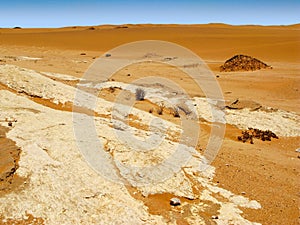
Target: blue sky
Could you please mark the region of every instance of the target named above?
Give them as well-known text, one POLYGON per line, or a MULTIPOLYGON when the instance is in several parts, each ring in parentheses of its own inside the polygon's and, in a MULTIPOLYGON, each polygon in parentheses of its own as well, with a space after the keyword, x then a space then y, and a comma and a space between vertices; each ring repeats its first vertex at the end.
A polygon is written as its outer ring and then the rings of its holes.
POLYGON ((295 1, 293 0, 282 1, 274 0, 273 1, 267 0, 262 1, 252 0, 227 1, 213 0, 209 1, 195 0, 177 1, 179 0, 160 0, 144 1, 130 0, 126 1, 116 0, 105 1, 97 0, 89 0, 83 1, 73 0, 46 0, 42 1, 32 0, 17 0, 5 1, 1 0, 0 15, 0 27, 12 27, 16 26, 27 27, 57 27, 79 25, 121 24, 128 23, 166 23, 195 24, 219 22, 231 24, 241 24, 282 25, 300 23, 300 0, 295 1))

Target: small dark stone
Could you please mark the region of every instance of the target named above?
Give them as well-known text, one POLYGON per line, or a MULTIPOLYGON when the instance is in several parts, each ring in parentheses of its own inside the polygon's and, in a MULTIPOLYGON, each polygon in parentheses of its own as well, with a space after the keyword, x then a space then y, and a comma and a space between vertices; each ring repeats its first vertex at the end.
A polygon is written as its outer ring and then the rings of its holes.
POLYGON ((254 144, 253 139, 253 137, 251 137, 250 142, 250 144, 254 144))
POLYGON ((181 204, 181 203, 180 199, 176 198, 172 198, 171 200, 170 198, 170 205, 175 206, 177 206, 181 204))
POLYGON ((8 126, 12 127, 12 122, 8 122, 8 126))

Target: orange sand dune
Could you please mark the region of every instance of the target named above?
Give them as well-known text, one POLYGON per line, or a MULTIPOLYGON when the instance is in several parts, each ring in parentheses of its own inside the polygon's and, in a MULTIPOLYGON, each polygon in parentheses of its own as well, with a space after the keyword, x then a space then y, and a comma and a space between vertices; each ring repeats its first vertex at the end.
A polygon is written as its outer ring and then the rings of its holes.
POLYGON ((204 59, 219 60, 224 60, 238 53, 254 56, 264 61, 277 61, 298 62, 300 58, 300 33, 299 24, 290 26, 232 26, 224 24, 190 25, 153 25, 130 25, 114 26, 110 25, 100 26, 94 26, 95 30, 89 30, 89 27, 72 27, 49 29, 51 28, 41 29, 0 29, 0 45, 4 44, 30 46, 44 46, 56 48, 97 51, 106 51, 121 44, 133 41, 149 39, 171 41, 179 44, 191 49, 204 59), (118 28, 120 27, 129 27, 127 28, 118 28))

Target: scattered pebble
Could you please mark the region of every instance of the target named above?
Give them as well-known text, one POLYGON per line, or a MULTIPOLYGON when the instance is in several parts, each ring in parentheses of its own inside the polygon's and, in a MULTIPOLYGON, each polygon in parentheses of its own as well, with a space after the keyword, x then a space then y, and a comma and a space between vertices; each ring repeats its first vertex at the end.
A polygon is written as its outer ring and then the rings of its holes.
POLYGON ((218 216, 215 216, 215 215, 210 218, 214 219, 218 219, 218 216))
POLYGON ((24 220, 28 220, 29 218, 29 216, 25 215, 23 217, 24 220))
POLYGON ((177 206, 181 204, 181 203, 180 199, 176 198, 172 198, 171 200, 170 198, 170 205, 175 206, 177 206))
POLYGON ((299 148, 295 150, 296 152, 300 153, 300 148, 299 148))

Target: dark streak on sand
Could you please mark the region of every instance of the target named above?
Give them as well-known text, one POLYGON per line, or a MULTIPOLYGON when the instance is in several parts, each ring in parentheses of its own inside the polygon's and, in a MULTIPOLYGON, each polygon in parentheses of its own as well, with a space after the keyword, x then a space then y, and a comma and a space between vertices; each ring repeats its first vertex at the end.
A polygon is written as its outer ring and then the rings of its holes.
POLYGON ((8 192, 12 190, 17 186, 23 181, 23 178, 21 178, 15 175, 16 172, 19 166, 18 163, 21 151, 21 150, 18 146, 17 147, 15 142, 10 139, 9 139, 5 136, 9 129, 5 127, 0 125, 0 180, 0 195, 1 195, 8 192))

